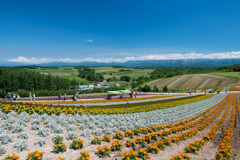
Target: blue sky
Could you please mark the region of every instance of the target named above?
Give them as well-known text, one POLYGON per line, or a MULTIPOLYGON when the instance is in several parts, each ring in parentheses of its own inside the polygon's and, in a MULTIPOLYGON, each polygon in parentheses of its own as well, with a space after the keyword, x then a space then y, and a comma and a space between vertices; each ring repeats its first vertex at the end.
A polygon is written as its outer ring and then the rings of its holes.
POLYGON ((233 51, 240 58, 240 0, 132 0, 72 0, 64 1, 30 0, 28 1, 10 0, 0 2, 0 55, 2 60, 36 61, 40 59, 43 61, 53 61, 59 59, 66 60, 73 59, 107 59, 111 58, 120 60, 129 57, 143 57, 157 55, 173 56, 178 53, 183 55, 192 53, 200 55, 215 55, 228 53, 230 56, 233 51))

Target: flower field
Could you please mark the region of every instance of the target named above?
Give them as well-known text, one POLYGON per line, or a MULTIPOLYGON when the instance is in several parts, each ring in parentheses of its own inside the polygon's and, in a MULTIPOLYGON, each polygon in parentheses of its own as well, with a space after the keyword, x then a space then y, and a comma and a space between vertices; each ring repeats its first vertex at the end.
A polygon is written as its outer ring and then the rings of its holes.
POLYGON ((71 160, 75 159, 84 160, 96 159, 113 160, 142 160, 151 159, 155 160, 206 159, 232 159, 237 151, 235 146, 237 142, 233 139, 236 133, 240 136, 239 119, 240 106, 239 105, 240 94, 219 94, 217 95, 210 95, 179 97, 167 97, 170 99, 160 99, 163 97, 155 97, 161 100, 142 102, 149 99, 139 99, 140 102, 128 105, 84 106, 73 105, 67 106, 49 104, 23 103, 1 103, 0 122, 0 155, 1 159, 31 159, 52 160, 59 159, 71 160), (233 132, 236 128, 238 132, 233 132))

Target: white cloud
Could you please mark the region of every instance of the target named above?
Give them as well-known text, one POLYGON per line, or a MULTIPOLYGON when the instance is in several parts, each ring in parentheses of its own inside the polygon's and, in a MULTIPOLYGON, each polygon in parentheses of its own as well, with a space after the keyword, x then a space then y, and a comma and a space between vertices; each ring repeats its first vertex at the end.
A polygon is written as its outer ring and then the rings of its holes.
POLYGON ((84 41, 89 42, 90 42, 90 43, 94 41, 90 39, 84 41))
POLYGON ((9 62, 16 62, 32 64, 37 64, 53 62, 82 62, 84 61, 101 62, 107 63, 112 62, 124 62, 134 60, 175 60, 194 59, 233 59, 240 58, 240 51, 235 51, 237 52, 225 52, 215 53, 205 54, 192 52, 187 54, 150 54, 145 56, 135 57, 115 58, 88 58, 82 59, 62 58, 34 58, 36 57, 29 58, 23 57, 19 57, 12 59, 8 59, 9 62))

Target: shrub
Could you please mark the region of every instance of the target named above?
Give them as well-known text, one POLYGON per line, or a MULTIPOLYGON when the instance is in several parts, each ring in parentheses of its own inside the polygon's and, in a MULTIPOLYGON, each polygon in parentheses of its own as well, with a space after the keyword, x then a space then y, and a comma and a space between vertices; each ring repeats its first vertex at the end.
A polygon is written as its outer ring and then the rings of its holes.
POLYGON ((124 138, 123 134, 120 132, 115 132, 117 133, 113 134, 113 138, 115 139, 119 139, 120 140, 124 138))
POLYGON ((76 158, 78 160, 90 160, 91 157, 89 153, 84 150, 81 152, 80 151, 81 156, 76 158))
POLYGON ((156 144, 156 146, 161 150, 162 150, 166 147, 163 142, 159 141, 154 143, 156 144))
POLYGON ((143 140, 149 144, 151 141, 151 137, 152 139, 151 135, 145 135, 143 138, 143 140))
POLYGON ((125 137, 129 137, 133 138, 134 136, 134 132, 130 131, 132 130, 128 130, 124 132, 125 136, 125 137))
POLYGON ((138 137, 137 136, 136 143, 137 144, 138 144, 142 146, 143 147, 144 147, 146 143, 145 142, 144 140, 138 137))
POLYGON ((138 158, 138 154, 132 150, 128 151, 130 152, 124 152, 126 153, 122 154, 122 159, 125 160, 138 160, 137 156, 138 158))
POLYGON ((59 158, 54 160, 65 160, 65 158, 59 157, 57 157, 59 158))
POLYGON ((4 147, 0 145, 0 155, 2 155, 6 153, 6 151, 4 147))
POLYGON ((131 131, 135 134, 133 135, 139 135, 139 131, 135 129, 134 129, 131 131))
POLYGON ((150 159, 150 157, 147 151, 142 149, 139 149, 138 152, 138 157, 139 157, 144 160, 149 159, 150 159))
POLYGON ((38 132, 38 135, 42 136, 40 137, 45 137, 49 135, 48 130, 47 128, 42 128, 44 129, 40 129, 38 132))
POLYGON ((103 141, 108 142, 110 142, 111 138, 111 136, 106 134, 103 136, 103 141))
POLYGON ((15 154, 12 155, 12 156, 8 154, 9 155, 7 155, 1 160, 17 160, 21 157, 15 154))
POLYGON ((65 138, 68 140, 69 140, 73 139, 77 137, 77 134, 76 133, 71 131, 72 132, 69 132, 67 137, 65 138))
POLYGON ((134 151, 137 145, 135 141, 127 140, 126 145, 128 147, 132 147, 133 149, 134 151))
POLYGON ((44 139, 45 138, 39 138, 37 142, 34 143, 34 145, 36 145, 40 147, 44 146, 46 143, 44 139))
POLYGON ((18 138, 27 139, 29 138, 28 134, 25 132, 23 132, 19 134, 18 137, 18 138))
POLYGON ((67 145, 64 143, 57 143, 59 144, 54 144, 53 147, 55 153, 58 153, 67 151, 67 145))
POLYGON ((75 150, 78 149, 82 149, 84 146, 84 141, 82 139, 76 138, 77 139, 73 139, 71 144, 70 147, 75 150))
POLYGON ((93 139, 91 139, 91 144, 96 144, 94 145, 98 144, 101 144, 102 143, 102 139, 96 136, 95 135, 93 139))
POLYGON ((64 138, 62 136, 56 135, 52 138, 52 142, 55 144, 62 143, 64 138))
POLYGON ((112 152, 109 146, 105 145, 103 145, 103 147, 98 146, 97 149, 98 150, 96 154, 101 158, 108 157, 106 156, 110 157, 110 155, 112 152))
POLYGON ((184 153, 178 155, 174 155, 170 160, 181 160, 185 159, 186 160, 190 160, 191 157, 188 155, 184 153))
POLYGON ((44 152, 40 152, 37 150, 33 152, 30 152, 27 157, 27 160, 42 160, 42 159, 44 152))
POLYGON ((152 145, 150 145, 152 144, 148 145, 147 152, 150 153, 157 154, 159 151, 159 149, 156 144, 152 145))
POLYGON ((14 148, 16 148, 17 152, 20 152, 24 150, 27 150, 27 144, 26 144, 21 140, 19 141, 18 141, 14 144, 14 148))
POLYGON ((163 140, 164 145, 171 146, 171 142, 169 138, 168 137, 164 139, 163 140))
POLYGON ((114 142, 112 142, 111 150, 112 149, 114 151, 121 151, 123 146, 122 147, 122 142, 119 140, 114 140, 114 142))

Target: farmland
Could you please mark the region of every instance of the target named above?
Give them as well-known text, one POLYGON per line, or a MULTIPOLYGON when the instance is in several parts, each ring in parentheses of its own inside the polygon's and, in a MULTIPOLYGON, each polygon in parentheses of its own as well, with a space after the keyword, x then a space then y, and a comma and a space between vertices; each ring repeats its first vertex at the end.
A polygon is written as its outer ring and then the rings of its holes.
POLYGON ((94 69, 95 69, 97 73, 103 73, 105 78, 110 78, 115 77, 119 79, 122 76, 128 76, 132 78, 137 78, 141 76, 148 77, 149 77, 149 74, 154 70, 152 69, 142 69, 126 68, 122 68, 106 67, 94 67, 94 69))
POLYGON ((153 82, 148 84, 153 88, 155 85, 160 89, 161 89, 165 86, 168 86, 168 88, 173 89, 197 89, 212 88, 224 86, 236 83, 238 83, 239 78, 221 76, 208 74, 196 74, 192 75, 185 75, 177 76, 169 78, 164 79, 156 80, 153 82))
MULTIPOLYGON (((105 79, 115 77, 118 79, 122 76, 129 76, 132 78, 137 78, 141 76, 145 76, 148 77, 149 75, 153 70, 154 69, 141 69, 127 68, 123 68, 105 67, 90 67, 96 71, 96 73, 101 73, 103 74, 105 79), (120 71, 121 69, 126 71, 120 71)), ((59 76, 70 79, 70 80, 75 79, 78 81, 88 82, 85 79, 78 77, 78 72, 76 68, 74 67, 35 67, 35 69, 45 74, 50 74, 59 76)))
POLYGON ((238 78, 239 76, 239 72, 213 72, 209 74, 211 74, 216 75, 229 77, 233 77, 238 78))
MULTIPOLYGON (((127 159, 129 156, 141 159, 176 159, 181 156, 193 159, 219 159, 228 156, 232 156, 232 150, 239 151, 239 147, 234 142, 230 142, 224 137, 238 137, 239 131, 239 124, 237 116, 239 112, 239 94, 221 94, 217 95, 210 95, 188 96, 181 95, 173 97, 165 96, 139 98, 135 100, 137 105, 104 105, 109 102, 103 100, 94 102, 97 104, 103 103, 102 109, 93 106, 89 108, 73 105, 67 108, 59 105, 53 107, 54 103, 48 104, 43 102, 9 103, 0 103, 1 109, 0 116, 1 120, 0 133, 0 154, 2 159, 8 154, 17 154, 21 159, 25 159, 30 152, 35 156, 36 154, 46 160, 55 159, 59 157, 67 159, 74 159, 85 156, 91 159, 101 159, 102 156, 105 160, 116 159, 127 159), (237 127, 234 133, 232 124, 237 121, 237 127), (221 143, 227 144, 224 147, 221 143), (222 152, 227 152, 227 154, 222 154, 222 152), (37 150, 38 152, 32 153, 37 150)), ((125 100, 111 100, 110 103, 119 103, 125 100)), ((80 102, 73 102, 75 104, 80 102)))

